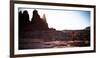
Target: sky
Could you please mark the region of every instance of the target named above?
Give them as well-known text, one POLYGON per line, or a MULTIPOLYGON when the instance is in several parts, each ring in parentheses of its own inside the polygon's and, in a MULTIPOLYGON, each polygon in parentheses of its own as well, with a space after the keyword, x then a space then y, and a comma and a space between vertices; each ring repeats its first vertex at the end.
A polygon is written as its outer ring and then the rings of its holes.
MULTIPOLYGON (((44 13, 46 17, 46 18, 49 28, 55 28, 57 30, 78 30, 83 29, 89 26, 90 26, 90 11, 84 11, 80 10, 82 11, 78 10, 73 10, 59 9, 36 9, 38 12, 41 18, 43 18, 44 13)), ((26 8, 28 9, 20 8, 19 11, 22 11, 27 10, 30 18, 29 20, 31 21, 32 15, 32 13, 34 9, 30 9, 26 8)))

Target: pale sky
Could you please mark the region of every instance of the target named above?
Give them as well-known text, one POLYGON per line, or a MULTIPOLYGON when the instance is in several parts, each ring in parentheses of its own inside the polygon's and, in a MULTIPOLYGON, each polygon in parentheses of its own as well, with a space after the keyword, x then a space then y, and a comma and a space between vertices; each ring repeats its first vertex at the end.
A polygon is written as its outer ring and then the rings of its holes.
MULTIPOLYGON (((49 28, 55 28, 57 30, 78 30, 83 29, 89 26, 90 26, 90 11, 82 11, 76 10, 78 11, 74 10, 64 10, 66 9, 61 10, 49 9, 36 9, 38 12, 41 18, 43 17, 43 13, 44 14, 46 15, 46 19, 49 26, 49 28)), ((32 13, 34 9, 19 9, 19 11, 22 11, 27 10, 29 14, 30 20, 31 22, 32 14, 32 13)))

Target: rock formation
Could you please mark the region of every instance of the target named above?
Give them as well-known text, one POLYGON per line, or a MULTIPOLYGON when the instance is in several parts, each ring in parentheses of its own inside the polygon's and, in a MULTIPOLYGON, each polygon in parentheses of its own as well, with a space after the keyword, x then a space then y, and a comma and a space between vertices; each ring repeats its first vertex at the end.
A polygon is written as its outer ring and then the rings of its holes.
POLYGON ((28 31, 26 32, 31 31, 37 31, 35 30, 40 31, 45 30, 49 30, 48 25, 46 21, 46 18, 44 14, 42 19, 41 17, 40 19, 40 15, 39 15, 37 10, 33 10, 32 18, 30 22, 29 19, 29 15, 27 10, 24 10, 22 14, 22 11, 19 12, 19 32, 24 32, 28 31))
POLYGON ((31 23, 32 27, 30 27, 34 29, 32 30, 48 30, 48 28, 49 30, 48 25, 46 21, 46 16, 45 19, 39 17, 41 16, 39 15, 37 10, 35 10, 34 9, 33 14, 31 23), (44 22, 44 20, 45 20, 45 21, 44 22))

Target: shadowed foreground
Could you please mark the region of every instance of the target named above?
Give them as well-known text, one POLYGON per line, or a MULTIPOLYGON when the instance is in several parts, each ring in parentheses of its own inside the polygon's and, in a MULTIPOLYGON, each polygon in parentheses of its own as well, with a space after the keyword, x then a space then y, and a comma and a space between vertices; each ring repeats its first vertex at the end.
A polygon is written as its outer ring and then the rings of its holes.
POLYGON ((60 48, 75 47, 79 47, 90 46, 90 43, 89 30, 74 30, 76 31, 72 30, 73 31, 69 30, 67 31, 42 31, 38 32, 40 31, 29 32, 23 33, 23 37, 19 39, 19 49, 34 49, 49 48, 60 48))

